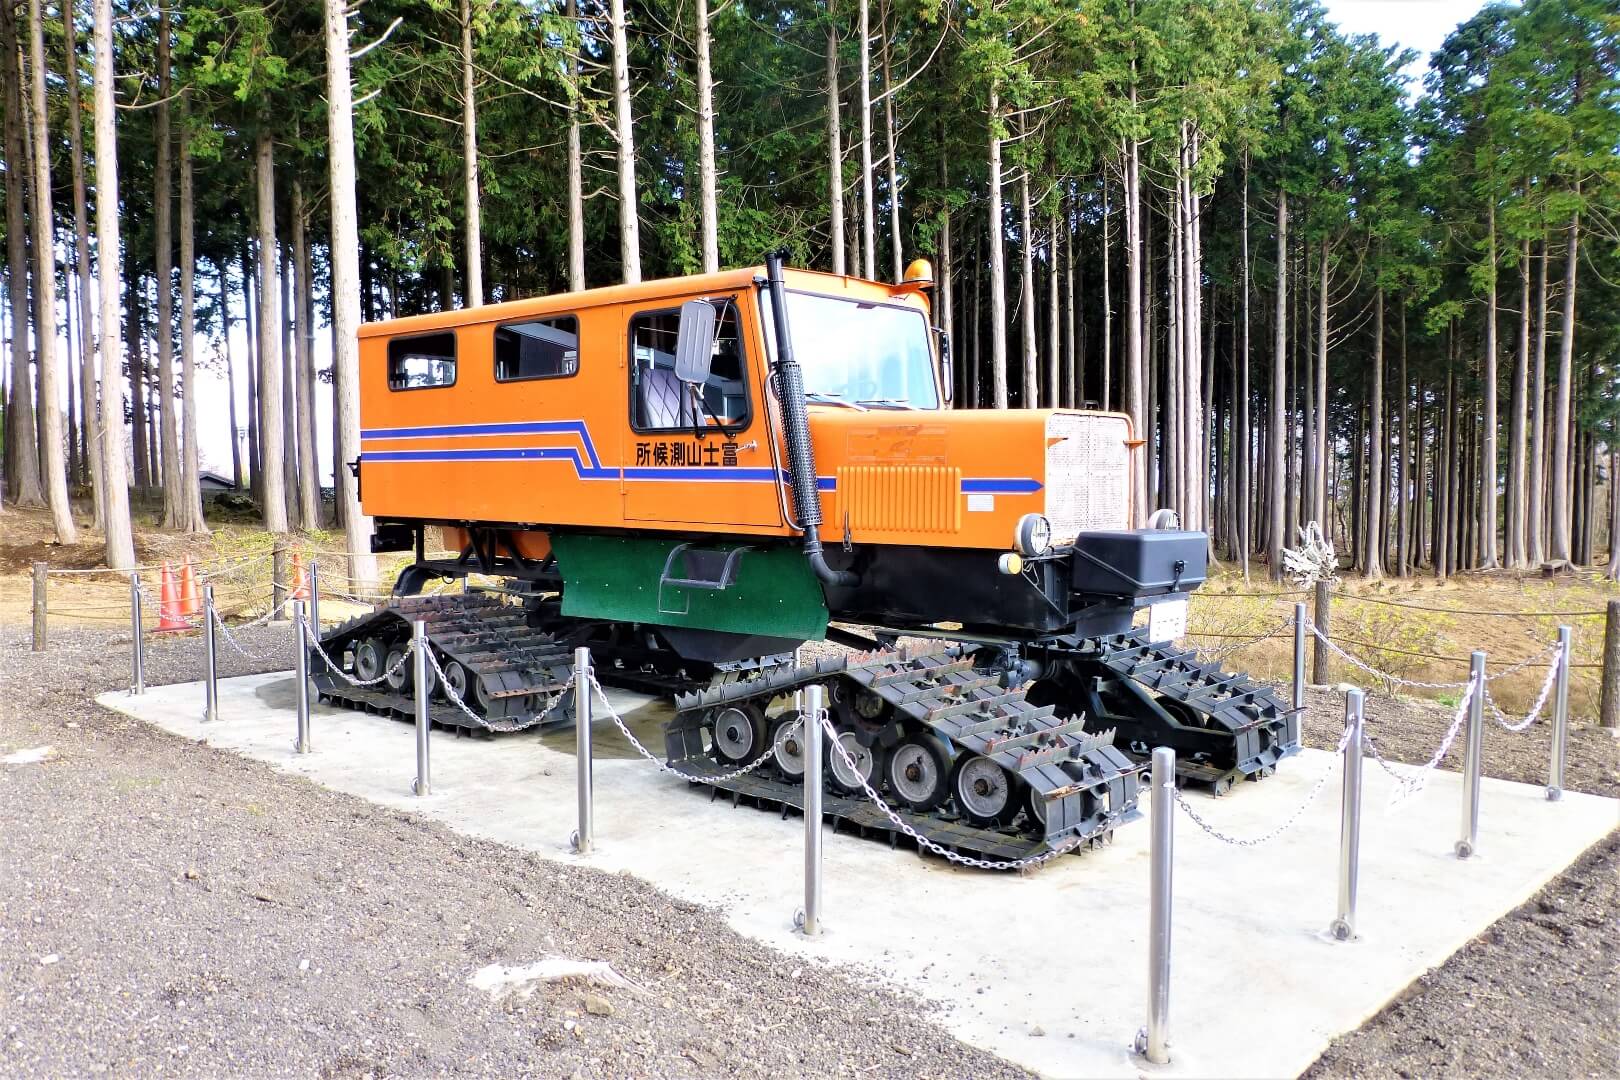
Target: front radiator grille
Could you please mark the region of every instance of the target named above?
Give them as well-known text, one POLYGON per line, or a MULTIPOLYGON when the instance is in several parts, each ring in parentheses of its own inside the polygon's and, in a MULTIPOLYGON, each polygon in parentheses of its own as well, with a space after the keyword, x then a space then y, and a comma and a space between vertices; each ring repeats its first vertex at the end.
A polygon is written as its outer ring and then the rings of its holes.
POLYGON ((851 529, 926 534, 946 534, 958 532, 961 526, 960 469, 933 465, 872 465, 840 467, 837 471, 837 488, 841 512, 847 513, 851 529))
POLYGON ((1130 471, 1129 426, 1126 418, 1109 414, 1055 413, 1048 418, 1046 436, 1045 514, 1052 524, 1054 544, 1070 544, 1081 531, 1127 529, 1130 521, 1130 471))

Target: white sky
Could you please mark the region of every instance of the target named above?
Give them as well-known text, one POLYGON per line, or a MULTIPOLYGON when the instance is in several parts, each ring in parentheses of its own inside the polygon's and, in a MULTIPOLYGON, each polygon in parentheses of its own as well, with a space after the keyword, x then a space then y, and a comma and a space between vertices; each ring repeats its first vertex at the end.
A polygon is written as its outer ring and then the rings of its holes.
MULTIPOLYGON (((1486 0, 1322 0, 1330 18, 1349 34, 1376 33, 1385 44, 1394 43, 1417 50, 1421 57, 1407 70, 1417 86, 1426 67, 1428 54, 1439 46, 1453 29, 1483 7, 1486 0)), ((230 476, 229 396, 223 373, 199 370, 197 382, 202 468, 230 476)), ((240 310, 241 298, 233 295, 232 351, 236 362, 238 423, 244 431, 247 422, 246 345, 240 310)), ((331 389, 328 384, 316 383, 316 426, 322 482, 330 484, 331 389)), ((330 344, 328 327, 318 324, 315 335, 315 360, 317 371, 330 365, 330 344)), ((217 345, 212 341, 198 340, 199 358, 209 355, 217 345)), ((245 436, 241 437, 245 460, 245 436)), ((59 339, 59 350, 66 344, 59 339)))
POLYGON ((1405 71, 1414 80, 1410 90, 1415 95, 1427 66, 1428 55, 1440 47, 1450 32, 1485 6, 1485 0, 1321 0, 1328 16, 1348 34, 1376 34, 1385 45, 1394 44, 1417 50, 1420 58, 1405 71))

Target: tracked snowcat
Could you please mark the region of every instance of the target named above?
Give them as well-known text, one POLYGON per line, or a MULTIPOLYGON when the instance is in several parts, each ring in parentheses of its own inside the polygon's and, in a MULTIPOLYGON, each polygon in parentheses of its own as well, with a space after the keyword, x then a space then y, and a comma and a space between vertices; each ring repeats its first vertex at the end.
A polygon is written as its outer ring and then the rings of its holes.
POLYGON ((361 453, 355 467, 378 551, 415 551, 388 605, 322 635, 325 651, 371 687, 355 687, 316 660, 313 676, 326 699, 409 717, 408 620, 422 618, 447 687, 434 686, 436 723, 504 732, 571 717, 570 651, 589 645, 602 683, 672 695, 677 711, 665 734, 670 764, 760 806, 799 806, 805 730, 792 706, 795 690, 823 683, 844 755, 829 753, 830 815, 892 841, 895 828, 864 792, 872 788, 917 832, 955 850, 1009 859, 1104 838, 1135 811, 1140 763, 1157 744, 1176 747, 1183 774, 1217 788, 1267 773, 1298 747, 1298 719, 1267 689, 1172 644, 1184 632, 1187 594, 1205 580, 1207 538, 1158 514, 1145 528, 1132 521, 1132 455, 1141 449, 1127 416, 1087 410, 950 410, 950 343, 930 323, 931 271, 920 261, 898 286, 786 268, 775 254, 762 267, 593 290, 369 324, 360 329, 361 453), (421 594, 426 583, 476 574, 503 584, 470 593, 421 594), (433 529, 454 557, 428 557, 433 529))

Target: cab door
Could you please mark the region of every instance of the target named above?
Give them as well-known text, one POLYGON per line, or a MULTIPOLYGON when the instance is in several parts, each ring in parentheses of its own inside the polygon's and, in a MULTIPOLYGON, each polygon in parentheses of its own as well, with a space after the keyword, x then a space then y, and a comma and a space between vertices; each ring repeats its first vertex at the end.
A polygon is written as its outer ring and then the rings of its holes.
POLYGON ((711 374, 699 393, 675 378, 674 359, 682 298, 625 306, 630 431, 623 453, 624 516, 629 523, 716 526, 702 531, 780 532, 783 528, 782 490, 773 452, 769 403, 758 326, 746 294, 709 295, 719 314, 711 374))

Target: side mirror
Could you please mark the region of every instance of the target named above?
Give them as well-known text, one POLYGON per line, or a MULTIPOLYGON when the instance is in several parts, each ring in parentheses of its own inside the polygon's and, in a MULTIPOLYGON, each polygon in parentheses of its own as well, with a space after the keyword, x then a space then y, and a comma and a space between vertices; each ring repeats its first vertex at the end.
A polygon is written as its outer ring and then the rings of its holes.
POLYGON ((941 329, 936 331, 939 336, 939 342, 941 373, 941 380, 944 399, 947 404, 952 404, 954 397, 954 372, 949 334, 945 330, 941 329))
POLYGON ((674 369, 676 376, 683 384, 702 386, 710 375, 717 329, 718 311, 708 300, 694 299, 683 303, 680 310, 674 369))

